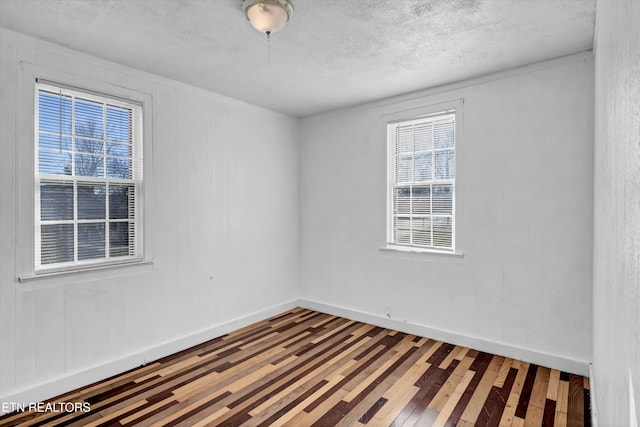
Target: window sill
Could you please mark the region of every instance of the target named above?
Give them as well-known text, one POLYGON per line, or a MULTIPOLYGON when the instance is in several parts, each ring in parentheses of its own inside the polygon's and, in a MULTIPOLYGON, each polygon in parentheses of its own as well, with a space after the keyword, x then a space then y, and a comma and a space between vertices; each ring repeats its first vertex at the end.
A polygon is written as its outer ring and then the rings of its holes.
POLYGON ((459 262, 464 260, 464 253, 460 252, 449 252, 426 249, 422 249, 390 245, 387 245, 379 248, 380 251, 389 255, 396 255, 402 257, 407 257, 411 259, 431 261, 454 261, 459 262))
POLYGON ((25 290, 32 290, 82 282, 99 279, 108 279, 136 274, 146 273, 153 271, 153 260, 144 260, 146 261, 126 262, 107 265, 93 266, 81 269, 70 270, 56 270, 39 272, 36 274, 28 274, 17 277, 17 281, 22 285, 25 290))

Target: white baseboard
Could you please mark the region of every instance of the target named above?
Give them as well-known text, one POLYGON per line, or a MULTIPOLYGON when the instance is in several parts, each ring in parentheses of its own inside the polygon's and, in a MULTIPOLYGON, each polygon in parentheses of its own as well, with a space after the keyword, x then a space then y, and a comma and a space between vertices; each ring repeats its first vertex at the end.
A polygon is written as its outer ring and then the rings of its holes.
MULTIPOLYGON (((0 396, 0 403, 4 402, 14 404, 27 404, 31 402, 40 402, 112 376, 117 374, 210 340, 293 308, 298 306, 297 299, 287 302, 274 305, 264 309, 190 334, 123 357, 107 363, 90 367, 84 370, 71 373, 4 396, 0 396)), ((5 414, 0 404, 0 415, 5 414)))
POLYGON ((300 307, 316 310, 322 312, 395 330, 420 336, 434 339, 452 344, 459 345, 490 353, 521 360, 531 363, 584 376, 589 376, 589 363, 552 354, 469 336, 458 333, 388 318, 369 313, 306 299, 300 299, 298 303, 300 307))

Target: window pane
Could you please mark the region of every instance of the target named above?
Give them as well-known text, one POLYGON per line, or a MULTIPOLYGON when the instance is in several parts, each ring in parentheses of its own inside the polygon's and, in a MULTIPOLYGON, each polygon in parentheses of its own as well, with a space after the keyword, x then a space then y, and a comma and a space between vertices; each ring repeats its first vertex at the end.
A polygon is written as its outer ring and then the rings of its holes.
POLYGON ((433 186, 433 187, 432 201, 433 199, 433 214, 445 214, 450 215, 454 212, 452 210, 453 204, 453 187, 450 185, 433 186))
POLYGON ((410 244, 411 233, 410 232, 410 219, 407 217, 394 217, 394 234, 396 243, 405 244, 410 244))
POLYGON ((110 257, 134 255, 133 250, 133 242, 130 242, 130 237, 133 241, 134 233, 134 224, 127 222, 117 222, 109 224, 110 230, 110 257))
POLYGON ((415 151, 433 150, 433 123, 421 123, 415 125, 414 131, 415 145, 415 151))
POLYGON ((78 224, 78 260, 96 259, 105 258, 105 223, 86 223, 84 224, 78 224))
POLYGON ((104 155, 104 146, 102 141, 89 140, 85 139, 76 139, 76 144, 75 151, 77 152, 94 154, 99 155, 104 155))
POLYGON ((396 183, 402 183, 411 182, 413 179, 413 157, 410 155, 400 155, 397 157, 396 172, 396 183))
POLYGON ((412 214, 427 215, 431 213, 430 186, 420 186, 418 187, 413 187, 412 192, 412 214))
POLYGON ((109 188, 109 219, 133 219, 135 216, 135 190, 134 186, 118 185, 111 185, 109 188))
POLYGON ((41 265, 66 262, 72 262, 74 259, 74 228, 73 224, 55 224, 51 225, 41 225, 41 265))
POLYGON ((72 170, 71 163, 72 165, 71 153, 57 150, 39 150, 38 157, 38 172, 41 174, 71 175, 72 170))
POLYGON ((438 246, 450 248, 452 247, 452 218, 448 217, 433 217, 433 245, 438 246))
POLYGON ((115 141, 127 143, 131 143, 131 133, 132 117, 131 110, 127 109, 110 106, 107 106, 106 116, 107 120, 107 139, 111 141, 115 141))
POLYGON ((115 178, 130 179, 132 174, 131 173, 131 160, 127 158, 115 157, 107 157, 107 177, 111 178, 115 178))
POLYGON ((436 165, 436 179, 451 179, 455 178, 455 155, 453 150, 447 150, 435 153, 436 165))
POLYGON ((71 98, 67 96, 62 96, 55 94, 40 91, 38 95, 38 129, 41 131, 47 131, 56 133, 71 134, 71 98))
POLYGON ((412 238, 413 236, 412 244, 419 246, 431 246, 431 218, 414 218, 413 223, 412 238))
POLYGON ((394 191, 393 201, 394 205, 394 214, 410 214, 410 198, 411 192, 410 188, 396 188, 394 191))
POLYGON ((436 149, 443 148, 453 148, 455 143, 454 134, 454 122, 452 118, 435 122, 434 128, 435 146, 436 149))
POLYGON ((43 182, 40 186, 40 213, 42 221, 49 220, 73 220, 73 183, 52 184, 43 182))
POLYGON ((60 151, 63 150, 70 151, 72 150, 71 143, 71 139, 67 137, 61 137, 58 135, 52 135, 39 133, 38 136, 38 140, 39 148, 47 148, 60 151))
POLYGON ((433 156, 431 151, 426 153, 415 154, 415 182, 424 181, 429 181, 433 179, 433 156))
POLYGON ((103 105, 100 103, 76 99, 75 104, 75 135, 102 139, 104 138, 103 127, 103 105))
POLYGON ((77 189, 78 219, 105 219, 106 211, 106 192, 104 184, 78 184, 77 189))
POLYGON ((414 149, 413 146, 413 126, 409 125, 410 126, 398 126, 396 129, 396 153, 412 153, 414 149))
POLYGON ((85 154, 76 154, 76 176, 104 177, 104 156, 100 156, 85 154))
POLYGON ((109 142, 107 145, 107 154, 112 156, 129 157, 132 155, 131 150, 131 146, 126 144, 115 143, 109 142))

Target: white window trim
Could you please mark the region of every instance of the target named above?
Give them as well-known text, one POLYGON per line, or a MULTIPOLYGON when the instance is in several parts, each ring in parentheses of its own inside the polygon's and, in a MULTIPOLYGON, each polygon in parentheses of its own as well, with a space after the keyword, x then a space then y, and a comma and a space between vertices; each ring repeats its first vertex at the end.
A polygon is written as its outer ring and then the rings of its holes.
POLYGON ((17 170, 16 177, 16 208, 17 226, 15 230, 17 275, 16 281, 22 283, 36 281, 44 284, 35 287, 46 287, 51 283, 58 285, 75 283, 91 271, 100 269, 102 276, 106 279, 126 274, 150 271, 153 267, 153 239, 155 228, 155 212, 150 207, 155 205, 155 196, 154 161, 152 140, 153 122, 153 97, 150 92, 132 89, 67 73, 60 70, 54 70, 26 62, 20 62, 18 73, 18 88, 16 98, 16 133, 15 137, 17 170), (54 268, 36 269, 36 241, 35 218, 36 198, 34 192, 36 185, 35 169, 37 152, 36 147, 36 102, 38 81, 54 82, 68 88, 78 88, 83 93, 101 95, 109 99, 114 98, 141 105, 143 118, 141 127, 142 139, 144 182, 139 196, 141 207, 139 214, 142 255, 136 259, 128 258, 112 262, 100 262, 54 268))
MULTIPOLYGON (((143 151, 143 133, 142 129, 143 119, 142 105, 138 102, 123 100, 104 94, 96 94, 92 91, 72 88, 68 88, 63 85, 38 79, 35 83, 36 87, 34 103, 36 107, 34 113, 34 162, 34 219, 35 271, 37 275, 43 272, 53 272, 78 270, 101 266, 115 265, 142 261, 144 252, 143 238, 144 230, 141 214, 145 210, 142 195, 144 186, 143 163, 143 154, 136 151, 143 151), (41 90, 53 93, 59 92, 72 97, 103 103, 131 110, 134 134, 132 147, 134 152, 131 158, 135 165, 135 176, 131 179, 121 179, 68 176, 40 174, 38 170, 38 157, 39 149, 37 136, 40 131, 38 124, 39 118, 38 97, 41 90), (133 184, 135 188, 135 244, 138 254, 132 256, 111 258, 105 246, 105 259, 93 260, 81 260, 63 263, 41 264, 41 230, 42 222, 39 217, 41 199, 40 194, 40 186, 43 181, 61 182, 68 181, 76 186, 82 183, 110 184, 133 184)), ((105 242, 109 242, 109 221, 105 229, 105 242)), ((77 235, 74 237, 74 250, 78 248, 77 235)), ((74 117, 72 113, 71 120, 71 128, 75 130, 74 117)), ((77 195, 74 190, 74 206, 77 206, 77 195)), ((79 223, 79 219, 74 219, 72 223, 79 223)))
POLYGON ((462 209, 461 184, 464 171, 463 166, 463 141, 464 99, 451 101, 395 112, 381 116, 381 120, 384 127, 386 178, 385 182, 386 202, 385 222, 386 232, 385 244, 379 249, 385 253, 411 254, 422 256, 427 255, 441 260, 441 256, 459 258, 463 258, 462 243, 460 237, 462 209), (389 125, 398 122, 408 122, 429 116, 439 114, 451 110, 455 110, 455 129, 456 139, 455 143, 456 173, 454 188, 453 213, 454 224, 452 232, 453 250, 414 246, 400 245, 392 243, 392 223, 393 219, 392 210, 393 204, 391 186, 394 181, 393 175, 394 171, 393 165, 389 161, 389 152, 393 143, 389 136, 389 125))

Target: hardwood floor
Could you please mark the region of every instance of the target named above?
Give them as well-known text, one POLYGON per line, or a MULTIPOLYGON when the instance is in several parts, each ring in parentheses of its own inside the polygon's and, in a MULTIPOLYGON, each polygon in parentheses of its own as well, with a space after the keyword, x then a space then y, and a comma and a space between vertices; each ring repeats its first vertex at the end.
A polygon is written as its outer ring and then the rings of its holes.
POLYGON ((238 426, 519 426, 590 426, 588 380, 583 377, 507 358, 304 309, 298 308, 133 370, 58 397, 51 402, 89 402, 89 412, 61 413, 14 413, 0 418, 0 425, 101 426, 123 425, 238 426))

